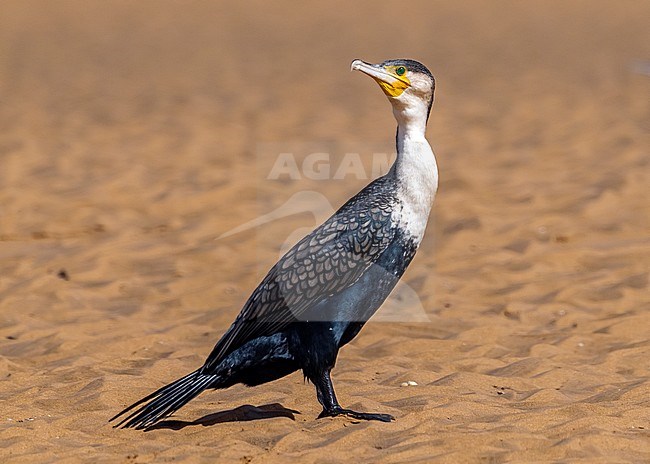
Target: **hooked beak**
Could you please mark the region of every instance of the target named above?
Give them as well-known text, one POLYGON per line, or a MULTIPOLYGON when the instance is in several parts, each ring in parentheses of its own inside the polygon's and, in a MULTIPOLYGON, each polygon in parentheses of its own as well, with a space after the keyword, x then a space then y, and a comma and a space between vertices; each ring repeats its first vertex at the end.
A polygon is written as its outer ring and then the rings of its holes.
POLYGON ((351 71, 357 70, 373 78, 380 86, 386 95, 390 97, 398 97, 404 90, 410 86, 410 82, 405 78, 403 79, 395 76, 386 71, 382 66, 365 62, 359 59, 355 59, 351 64, 351 71))
POLYGON ((351 71, 355 70, 360 71, 372 77, 376 80, 379 80, 388 84, 391 84, 397 80, 396 78, 387 72, 380 66, 371 64, 358 59, 355 59, 351 64, 351 71))

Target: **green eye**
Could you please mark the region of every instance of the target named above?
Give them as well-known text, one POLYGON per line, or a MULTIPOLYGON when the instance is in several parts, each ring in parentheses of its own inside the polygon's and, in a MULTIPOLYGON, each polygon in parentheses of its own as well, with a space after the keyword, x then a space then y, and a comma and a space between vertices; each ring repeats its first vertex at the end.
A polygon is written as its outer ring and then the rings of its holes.
POLYGON ((406 72, 406 68, 403 66, 398 66, 395 71, 398 76, 403 76, 406 72))

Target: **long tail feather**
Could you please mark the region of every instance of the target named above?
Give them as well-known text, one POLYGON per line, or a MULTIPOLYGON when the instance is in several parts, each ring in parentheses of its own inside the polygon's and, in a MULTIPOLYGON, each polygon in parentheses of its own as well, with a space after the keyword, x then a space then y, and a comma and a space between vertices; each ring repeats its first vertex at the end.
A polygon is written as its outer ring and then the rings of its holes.
POLYGON ((168 417, 201 393, 215 381, 215 376, 201 374, 199 369, 163 387, 128 407, 109 420, 111 422, 136 409, 118 423, 114 427, 145 429, 168 417))

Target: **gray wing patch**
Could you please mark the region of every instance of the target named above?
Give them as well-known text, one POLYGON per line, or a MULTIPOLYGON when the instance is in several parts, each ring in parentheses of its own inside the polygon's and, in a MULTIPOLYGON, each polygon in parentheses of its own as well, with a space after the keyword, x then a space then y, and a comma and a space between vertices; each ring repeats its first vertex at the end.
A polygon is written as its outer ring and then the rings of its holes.
POLYGON ((390 198, 374 198, 375 202, 372 207, 361 207, 357 204, 347 204, 326 222, 291 248, 269 272, 247 301, 238 317, 214 348, 203 368, 203 372, 217 365, 228 354, 252 339, 277 332, 294 322, 300 321, 302 316, 309 308, 323 299, 344 290, 356 282, 390 244, 396 232, 391 223, 392 202, 390 198))

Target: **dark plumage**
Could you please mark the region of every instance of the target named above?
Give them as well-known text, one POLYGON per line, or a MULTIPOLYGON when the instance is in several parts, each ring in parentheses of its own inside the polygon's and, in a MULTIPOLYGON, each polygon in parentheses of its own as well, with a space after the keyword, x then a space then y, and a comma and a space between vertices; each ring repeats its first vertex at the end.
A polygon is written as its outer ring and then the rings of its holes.
POLYGON ((352 340, 388 296, 412 260, 421 238, 413 235, 399 213, 406 207, 400 193, 406 180, 394 166, 388 174, 375 180, 352 198, 324 223, 301 240, 276 263, 252 294, 231 326, 217 343, 202 367, 144 398, 116 415, 113 420, 135 409, 116 426, 146 428, 169 416, 204 390, 226 388, 237 383, 253 386, 275 380, 300 369, 316 387, 318 399, 323 407, 320 417, 344 414, 355 418, 388 421, 393 419, 390 415, 361 413, 341 408, 335 396, 330 376, 340 348, 352 340))

